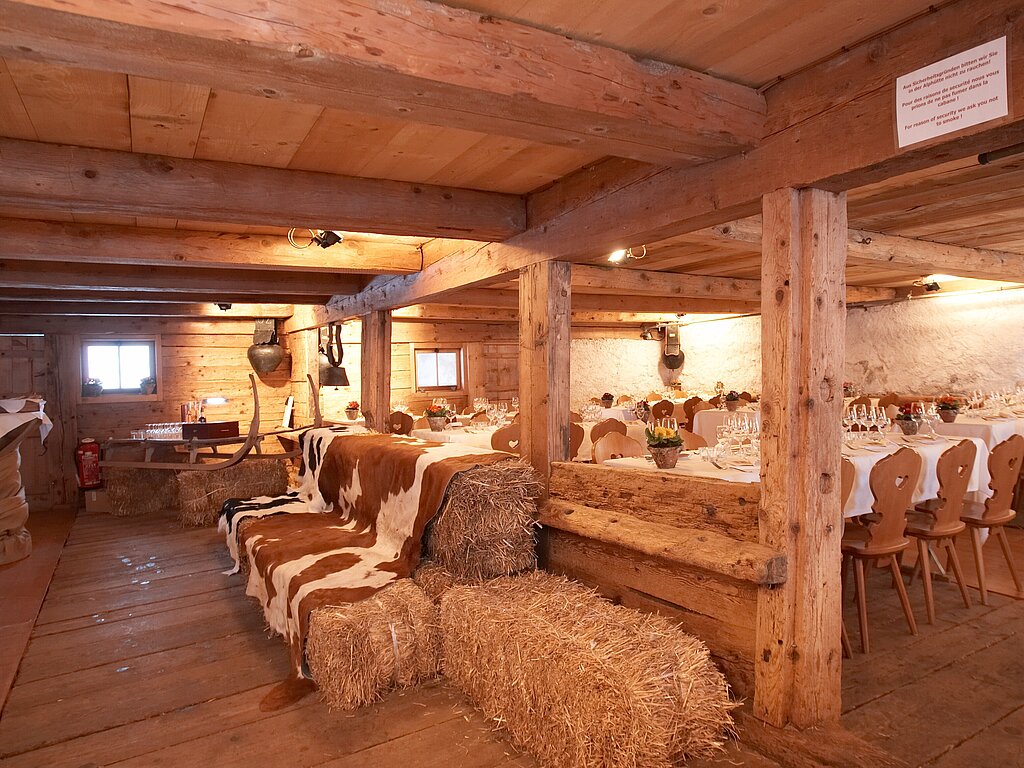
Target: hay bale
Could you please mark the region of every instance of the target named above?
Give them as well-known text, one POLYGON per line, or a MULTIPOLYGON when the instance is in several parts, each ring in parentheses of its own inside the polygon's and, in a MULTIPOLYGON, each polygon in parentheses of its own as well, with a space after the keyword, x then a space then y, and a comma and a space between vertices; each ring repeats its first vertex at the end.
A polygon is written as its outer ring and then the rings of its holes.
POLYGON ((219 470, 195 470, 178 473, 177 480, 180 496, 179 520, 183 526, 193 527, 215 525, 224 502, 232 498, 248 499, 256 496, 277 496, 286 493, 288 484, 288 471, 284 460, 273 458, 245 459, 230 467, 219 470))
POLYGON ((476 468, 457 475, 450 484, 444 505, 429 529, 424 541, 424 555, 447 570, 457 578, 480 581, 536 567, 535 533, 537 512, 536 501, 542 490, 541 477, 531 465, 519 459, 476 468))
POLYGON ((456 586, 471 586, 480 585, 480 581, 457 578, 442 566, 429 560, 422 560, 412 575, 414 581, 428 596, 435 604, 439 603, 444 594, 450 589, 456 586))
POLYGON ((322 699, 334 710, 350 710, 378 700, 391 689, 409 687, 437 677, 439 670, 440 644, 436 608, 424 592, 409 579, 402 579, 385 588, 374 596, 350 605, 317 609, 312 612, 306 642, 306 657, 311 673, 321 692, 322 699))
POLYGON ((454 587, 443 597, 440 608, 444 672, 489 717, 505 726, 518 746, 536 755, 545 766, 564 768, 602 765, 626 768, 666 767, 688 757, 708 757, 719 751, 732 728, 728 684, 711 661, 706 646, 665 619, 613 605, 582 585, 540 571, 528 575, 497 579, 481 587, 454 587))
POLYGON ((175 480, 174 472, 165 470, 145 469, 104 468, 104 483, 110 503, 110 514, 114 516, 136 516, 156 513, 166 509, 175 509, 178 505, 178 486, 175 480))

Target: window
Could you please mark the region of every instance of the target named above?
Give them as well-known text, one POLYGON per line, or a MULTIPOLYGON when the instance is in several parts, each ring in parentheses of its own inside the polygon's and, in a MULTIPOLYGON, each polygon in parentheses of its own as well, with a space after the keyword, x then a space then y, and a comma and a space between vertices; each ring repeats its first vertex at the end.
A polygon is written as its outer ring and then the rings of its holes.
MULTIPOLYGON (((82 341, 82 373, 83 385, 97 379, 102 387, 101 393, 92 388, 83 391, 92 396, 99 394, 131 395, 152 394, 152 391, 143 392, 143 380, 150 379, 155 380, 157 376, 157 342, 152 339, 91 339, 82 341)), ((152 384, 146 389, 152 389, 152 384)))
POLYGON ((416 349, 414 356, 416 390, 425 391, 434 389, 457 390, 461 388, 462 382, 462 349, 416 349))

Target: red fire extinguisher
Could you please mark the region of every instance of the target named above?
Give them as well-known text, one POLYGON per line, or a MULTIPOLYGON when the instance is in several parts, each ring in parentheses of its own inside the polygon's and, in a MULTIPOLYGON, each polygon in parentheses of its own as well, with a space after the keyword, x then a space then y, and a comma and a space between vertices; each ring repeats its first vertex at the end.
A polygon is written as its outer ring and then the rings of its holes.
POLYGON ((93 489, 102 486, 102 478, 100 464, 100 447, 92 438, 83 438, 76 449, 75 454, 79 487, 83 489, 93 489))

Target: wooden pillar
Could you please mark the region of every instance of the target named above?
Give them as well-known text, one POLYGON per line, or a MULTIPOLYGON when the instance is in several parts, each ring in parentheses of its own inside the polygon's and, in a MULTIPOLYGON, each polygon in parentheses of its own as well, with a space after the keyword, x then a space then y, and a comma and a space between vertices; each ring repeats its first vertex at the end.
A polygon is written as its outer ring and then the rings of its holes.
POLYGON ((78 508, 79 496, 75 458, 75 450, 79 439, 77 405, 81 387, 80 349, 75 336, 68 334, 46 334, 44 341, 50 378, 47 395, 52 399, 47 405, 46 410, 54 422, 54 426, 45 444, 53 476, 60 479, 54 483, 57 491, 56 501, 73 509, 78 508))
POLYGON ((375 311, 361 317, 362 324, 361 337, 361 388, 360 395, 362 411, 367 418, 367 426, 383 432, 390 412, 391 374, 391 348, 392 320, 390 311, 375 311))
POLYGON ((546 479, 551 461, 564 461, 569 459, 569 408, 571 264, 563 262, 544 262, 521 269, 519 280, 520 317, 519 322, 520 363, 519 367, 520 429, 520 452, 546 479))
POLYGON ((763 198, 762 273, 762 495, 760 515, 760 541, 787 555, 788 578, 782 586, 761 591, 758 603, 754 714, 772 725, 805 727, 837 721, 840 715, 841 653, 840 544, 843 526, 840 502, 842 380, 845 345, 845 276, 847 219, 845 195, 813 189, 781 189, 763 198))

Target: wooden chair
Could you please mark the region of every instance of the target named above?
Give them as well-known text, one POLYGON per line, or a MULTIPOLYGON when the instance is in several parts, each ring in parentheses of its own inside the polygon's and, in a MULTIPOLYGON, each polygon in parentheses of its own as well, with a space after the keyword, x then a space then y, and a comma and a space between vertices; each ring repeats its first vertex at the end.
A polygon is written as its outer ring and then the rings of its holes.
POLYGON ((591 440, 595 445, 599 439, 610 432, 616 432, 623 435, 627 435, 627 427, 622 421, 611 418, 602 420, 591 428, 591 440))
POLYGON ((660 400, 659 402, 655 403, 651 406, 651 418, 656 419, 669 418, 673 416, 674 408, 674 404, 668 400, 660 400))
POLYGON ((653 392, 648 393, 645 398, 649 403, 653 403, 664 399, 664 395, 659 392, 655 392, 651 391, 653 392))
POLYGON ((571 422, 582 422, 582 415, 578 412, 574 411, 570 411, 569 415, 571 422))
POLYGON ((852 400, 849 406, 858 406, 860 405, 871 406, 872 404, 871 398, 867 396, 861 396, 852 400))
POLYGON ((720 406, 724 398, 720 395, 716 395, 707 401, 711 406, 711 407, 716 408, 720 406))
POLYGON ((396 411, 389 415, 387 424, 389 432, 394 434, 407 435, 411 434, 414 424, 414 420, 412 416, 404 412, 396 411))
POLYGON ((686 450, 695 450, 699 448, 707 446, 707 441, 702 437, 680 427, 678 433, 683 442, 683 448, 686 450))
POLYGON ((589 399, 591 403, 597 405, 603 405, 603 401, 599 398, 595 397, 593 397, 589 399))
POLYGON ((644 448, 639 442, 617 432, 609 432, 594 443, 593 454, 594 462, 599 464, 611 459, 630 457, 642 457, 644 453, 644 448))
POLYGON ((739 393, 739 397, 741 400, 745 400, 747 404, 753 403, 755 399, 748 391, 744 391, 739 393))
POLYGON ((585 439, 585 429, 578 423, 570 423, 569 450, 569 460, 571 461, 576 458, 585 439))
POLYGON ((520 428, 518 424, 511 424, 495 431, 491 437, 491 449, 517 454, 520 440, 520 428))
POLYGON ((674 403, 673 408, 672 417, 676 419, 680 427, 687 428, 688 417, 683 403, 674 403))
POLYGON ((703 402, 701 397, 695 396, 684 401, 682 405, 685 416, 686 429, 692 430, 693 426, 692 422, 693 420, 694 407, 699 403, 703 402))
POLYGON ((475 424, 488 423, 488 416, 486 412, 479 412, 473 414, 470 419, 470 423, 475 424))
POLYGON ((939 484, 938 497, 916 505, 916 512, 909 516, 905 534, 917 540, 918 562, 914 570, 921 569, 928 622, 934 625, 935 613, 930 563, 930 546, 932 542, 945 548, 965 606, 970 608, 970 601, 955 546, 955 539, 967 526, 960 520, 977 453, 976 445, 970 440, 964 440, 943 452, 937 463, 937 473, 939 484))
POLYGON ((849 561, 853 561, 855 571, 856 593, 862 652, 869 653, 866 595, 865 562, 883 559, 888 560, 898 594, 911 634, 917 635, 916 624, 902 577, 897 556, 908 548, 910 543, 904 534, 906 523, 906 512, 911 506, 921 469, 921 456, 911 449, 905 447, 876 463, 871 472, 870 485, 874 498, 872 509, 875 517, 863 527, 848 526, 844 533, 841 547, 843 555, 842 578, 844 590, 849 561))
POLYGON ((633 398, 629 395, 620 395, 615 401, 616 406, 632 401, 633 398))
POLYGON ((981 529, 988 528, 992 537, 998 539, 1018 595, 1023 591, 1019 574, 1016 569, 1004 526, 1015 518, 1016 512, 1012 507, 1013 492, 1020 476, 1024 454, 1024 436, 1017 434, 998 444, 991 451, 988 462, 988 467, 991 479, 989 484, 992 494, 984 503, 965 502, 961 519, 970 531, 982 604, 988 605, 987 589, 982 549, 981 529))
POLYGON ((461 413, 463 415, 472 415, 478 412, 474 406, 470 405, 463 409, 461 413))
MULTIPOLYGON (((885 408, 890 405, 894 405, 898 407, 901 403, 901 398, 894 393, 890 393, 879 398, 878 407, 885 408)), ((870 405, 870 399, 868 403, 870 405)))

